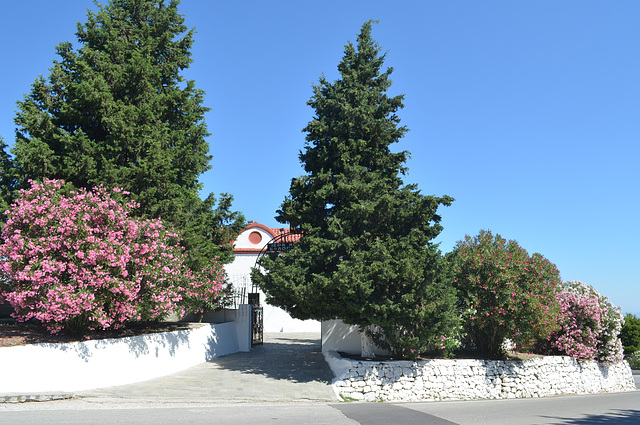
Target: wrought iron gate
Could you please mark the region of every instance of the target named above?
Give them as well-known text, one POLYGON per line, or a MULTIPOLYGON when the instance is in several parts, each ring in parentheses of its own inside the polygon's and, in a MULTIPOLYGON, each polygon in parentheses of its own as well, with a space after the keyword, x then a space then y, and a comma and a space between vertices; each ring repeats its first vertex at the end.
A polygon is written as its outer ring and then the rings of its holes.
POLYGON ((263 344, 263 308, 258 305, 252 305, 252 346, 257 345, 263 344))

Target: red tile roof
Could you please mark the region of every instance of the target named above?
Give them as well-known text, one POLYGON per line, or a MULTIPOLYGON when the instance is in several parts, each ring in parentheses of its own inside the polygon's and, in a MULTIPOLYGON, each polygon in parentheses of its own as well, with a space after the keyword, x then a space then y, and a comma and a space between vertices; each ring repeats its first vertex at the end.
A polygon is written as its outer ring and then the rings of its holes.
MULTIPOLYGON (((269 242, 291 243, 299 241, 302 236, 300 233, 293 233, 287 228, 272 228, 256 222, 251 222, 242 232, 255 228, 261 229, 269 234, 273 238, 269 242)), ((235 248, 234 246, 233 253, 260 253, 263 249, 253 248, 235 248)))

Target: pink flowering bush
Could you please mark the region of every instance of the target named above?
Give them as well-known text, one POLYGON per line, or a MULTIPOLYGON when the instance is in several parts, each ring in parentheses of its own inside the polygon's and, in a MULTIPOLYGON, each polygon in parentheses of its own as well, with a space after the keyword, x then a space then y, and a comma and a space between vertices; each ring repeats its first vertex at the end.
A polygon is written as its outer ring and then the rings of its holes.
POLYGON ((217 262, 217 256, 212 266, 204 269, 191 279, 191 285, 185 285, 182 295, 183 300, 182 304, 187 307, 188 312, 193 313, 200 322, 203 314, 207 311, 214 310, 219 307, 223 301, 223 298, 227 295, 228 289, 223 286, 225 279, 225 273, 221 264, 217 262))
POLYGON ((82 334, 92 330, 122 327, 127 321, 156 320, 172 313, 180 314, 200 297, 215 298, 222 282, 219 266, 215 263, 211 270, 194 275, 184 264, 185 259, 177 234, 164 228, 161 220, 146 220, 133 217, 129 212, 138 205, 133 201, 124 202, 126 193, 117 188, 109 191, 100 186, 90 191, 68 189, 61 180, 46 180, 42 183, 31 182, 31 189, 21 192, 19 198, 6 213, 9 218, 2 230, 2 244, 0 248, 0 270, 3 276, 0 285, 0 298, 9 301, 15 310, 15 317, 22 321, 36 319, 41 322, 53 333, 65 329, 82 334))
POLYGON ((564 282, 562 292, 558 294, 558 300, 561 307, 561 314, 559 319, 560 329, 554 332, 549 336, 547 346, 551 346, 551 351, 560 354, 565 354, 583 360, 597 359, 601 363, 607 365, 617 363, 623 360, 623 350, 622 343, 619 337, 624 320, 620 308, 614 306, 591 286, 578 281, 564 282))
POLYGON ((480 352, 491 357, 500 357, 503 353, 503 343, 507 338, 513 343, 516 350, 523 351, 531 351, 538 340, 545 338, 558 327, 556 323, 559 307, 556 298, 561 282, 557 267, 539 254, 530 255, 514 241, 507 241, 499 235, 493 236, 491 232, 482 230, 476 237, 466 236, 465 241, 459 241, 449 257, 453 265, 454 283, 458 290, 463 312, 463 319, 467 336, 480 352))

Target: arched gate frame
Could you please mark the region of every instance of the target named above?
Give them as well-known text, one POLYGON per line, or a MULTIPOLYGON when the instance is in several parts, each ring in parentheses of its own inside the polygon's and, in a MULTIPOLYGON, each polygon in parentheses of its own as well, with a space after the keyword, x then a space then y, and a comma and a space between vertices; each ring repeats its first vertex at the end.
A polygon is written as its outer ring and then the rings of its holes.
MULTIPOLYGON (((291 249, 300 238, 301 232, 290 228, 288 232, 280 229, 281 233, 270 240, 259 253, 255 263, 254 268, 259 268, 259 261, 265 254, 274 253, 281 253, 291 249)), ((253 293, 249 293, 249 302, 252 306, 252 318, 253 334, 252 345, 263 344, 263 309, 260 303, 259 294, 257 286, 252 283, 252 287, 253 293)))

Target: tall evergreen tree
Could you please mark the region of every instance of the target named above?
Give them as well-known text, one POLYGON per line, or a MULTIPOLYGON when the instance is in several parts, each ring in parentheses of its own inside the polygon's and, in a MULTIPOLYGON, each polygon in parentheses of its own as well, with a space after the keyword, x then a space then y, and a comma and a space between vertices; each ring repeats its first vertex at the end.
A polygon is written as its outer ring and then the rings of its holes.
POLYGON ((213 194, 203 201, 199 197, 199 176, 210 168, 209 146, 205 139, 208 134, 204 119, 203 93, 192 80, 185 81, 180 73, 190 66, 194 30, 184 26, 184 17, 178 13, 179 0, 112 0, 96 12, 89 11, 85 25, 79 23, 76 35, 81 48, 75 50, 69 42, 60 43, 56 49, 60 60, 54 62, 47 79, 41 76, 33 83, 30 93, 18 105, 19 111, 15 120, 18 127, 14 153, 23 186, 27 179, 60 178, 78 187, 92 187, 99 184, 122 187, 132 193, 141 206, 140 213, 153 219, 158 217, 184 233, 184 241, 194 268, 202 267, 214 254, 222 255, 224 261, 231 258, 229 241, 242 228, 244 220, 241 214, 229 211, 231 196, 223 194, 216 209, 213 194))
POLYGON ((299 157, 307 174, 292 180, 290 194, 283 203, 275 219, 304 234, 299 243, 281 255, 264 258, 261 263, 267 274, 254 269, 253 278, 266 293, 268 302, 282 307, 299 319, 341 319, 346 323, 372 329, 376 341, 400 356, 410 357, 426 346, 433 346, 440 336, 450 335, 458 320, 454 312, 455 293, 449 282, 447 267, 436 245, 431 242, 441 230, 437 207, 452 203, 452 197, 423 196, 415 185, 405 185, 402 180, 408 152, 393 153, 390 149, 407 131, 396 114, 403 105, 403 96, 388 97, 386 92, 391 85, 391 68, 381 71, 385 56, 371 36, 372 22, 366 22, 357 39, 357 47, 347 43, 344 56, 338 67, 341 78, 332 83, 321 77, 308 104, 315 109, 315 118, 305 127, 307 145, 299 157))
POLYGON ((0 223, 6 220, 4 213, 9 207, 10 204, 14 201, 17 194, 17 184, 14 164, 7 150, 8 147, 5 143, 1 136, 0 138, 0 223))

